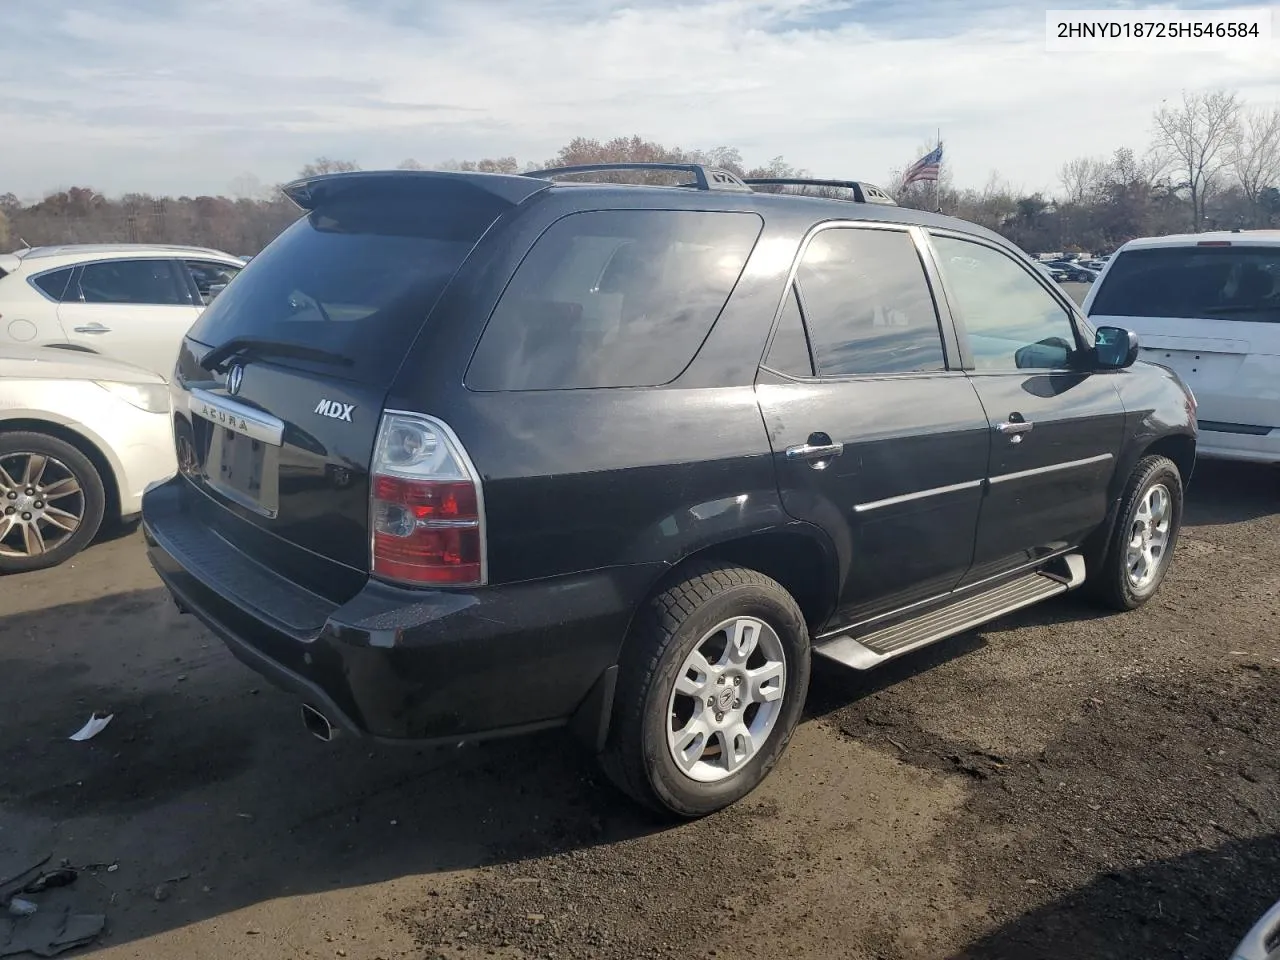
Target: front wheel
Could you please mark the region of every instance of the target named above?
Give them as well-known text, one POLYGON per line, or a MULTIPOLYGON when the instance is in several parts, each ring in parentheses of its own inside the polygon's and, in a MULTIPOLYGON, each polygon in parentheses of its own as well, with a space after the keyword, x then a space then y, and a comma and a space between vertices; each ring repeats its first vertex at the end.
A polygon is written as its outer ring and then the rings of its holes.
POLYGON ((97 533, 105 512, 105 494, 102 480, 91 461, 75 447, 58 438, 37 432, 17 431, 0 434, 0 573, 15 573, 55 566, 70 558, 90 542, 97 533))
POLYGON ((1162 456, 1148 456, 1138 463, 1131 477, 1120 505, 1120 513, 1105 552, 1088 572, 1087 591, 1103 605, 1121 611, 1136 609, 1153 596, 1166 575, 1180 530, 1183 508, 1183 487, 1180 472, 1172 461, 1162 456))
POLYGON ((732 804, 755 788, 773 768, 788 743, 801 714, 809 681, 810 657, 808 629, 796 602, 782 586, 757 571, 723 564, 708 564, 689 571, 687 576, 652 599, 638 619, 624 649, 609 740, 601 760, 608 776, 627 794, 650 808, 685 819, 702 816, 732 804))

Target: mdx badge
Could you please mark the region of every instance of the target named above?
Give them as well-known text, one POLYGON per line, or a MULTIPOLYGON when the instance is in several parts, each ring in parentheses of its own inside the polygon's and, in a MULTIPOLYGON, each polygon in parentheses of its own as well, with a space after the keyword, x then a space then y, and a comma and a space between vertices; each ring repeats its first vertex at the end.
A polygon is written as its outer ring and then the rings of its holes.
POLYGON ((229 395, 234 396, 238 394, 241 388, 244 374, 244 370, 243 365, 236 363, 230 369, 227 375, 226 382, 226 390, 229 395))
POLYGON ((322 399, 315 408, 314 412, 328 418, 352 422, 352 414, 355 405, 322 399))

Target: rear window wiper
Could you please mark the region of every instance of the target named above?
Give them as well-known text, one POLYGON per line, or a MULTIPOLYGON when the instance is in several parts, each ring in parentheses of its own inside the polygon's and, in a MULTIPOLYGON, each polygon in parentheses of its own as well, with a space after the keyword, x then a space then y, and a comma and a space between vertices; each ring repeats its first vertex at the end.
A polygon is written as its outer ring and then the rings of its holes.
POLYGON ((272 355, 307 360, 335 366, 350 366, 354 363, 350 358, 324 349, 289 342, 251 337, 234 337, 210 350, 200 361, 200 366, 209 371, 221 372, 224 362, 236 356, 251 354, 262 356, 272 355))

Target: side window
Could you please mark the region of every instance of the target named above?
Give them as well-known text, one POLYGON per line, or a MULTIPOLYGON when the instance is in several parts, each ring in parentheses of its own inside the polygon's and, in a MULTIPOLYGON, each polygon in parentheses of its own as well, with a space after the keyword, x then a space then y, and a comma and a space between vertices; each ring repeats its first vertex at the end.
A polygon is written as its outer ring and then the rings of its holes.
POLYGON ((733 290, 764 223, 751 213, 631 210, 574 213, 549 226, 518 267, 486 327, 467 374, 467 386, 480 391, 543 390, 661 385, 676 378, 694 357, 733 290))
POLYGON ((50 272, 34 278, 30 282, 46 295, 57 301, 64 301, 68 283, 75 268, 67 268, 50 272))
POLYGON ((219 262, 188 260, 184 262, 198 291, 202 301, 206 305, 214 299, 239 272, 239 268, 219 262))
POLYGON ((954 309, 967 331, 976 370, 1062 369, 1068 366, 1078 344, 1068 312, 1013 258, 991 247, 971 241, 947 237, 933 237, 954 309))
POLYGON ((813 377, 813 364, 795 288, 789 287, 778 327, 764 365, 777 372, 799 377, 813 377))
POLYGON ((190 298, 168 259, 149 260, 112 260, 87 264, 82 267, 79 281, 80 297, 85 303, 108 304, 190 305, 190 298))
POLYGON ((936 309, 912 235, 900 230, 833 228, 818 233, 809 244, 797 276, 816 367, 820 376, 841 376, 938 371, 946 368, 936 309))

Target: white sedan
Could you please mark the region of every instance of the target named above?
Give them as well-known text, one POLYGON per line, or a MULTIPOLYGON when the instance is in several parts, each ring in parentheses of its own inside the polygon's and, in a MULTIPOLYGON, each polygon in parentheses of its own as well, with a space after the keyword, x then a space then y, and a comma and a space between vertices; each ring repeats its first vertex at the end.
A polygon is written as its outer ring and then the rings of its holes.
POLYGON ((130 519, 140 513, 142 493, 150 485, 176 473, 170 398, 165 380, 157 374, 93 354, 52 347, 17 347, 0 344, 0 575, 62 564, 90 543, 102 525, 130 519))
POLYGON ((181 340, 207 304, 246 266, 242 259, 220 251, 192 247, 100 244, 29 248, 0 256, 0 345, 68 345, 137 365, 168 378, 173 370, 181 340))

